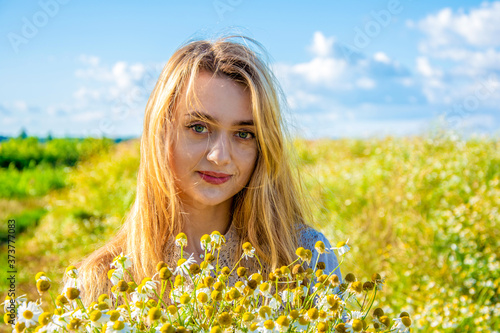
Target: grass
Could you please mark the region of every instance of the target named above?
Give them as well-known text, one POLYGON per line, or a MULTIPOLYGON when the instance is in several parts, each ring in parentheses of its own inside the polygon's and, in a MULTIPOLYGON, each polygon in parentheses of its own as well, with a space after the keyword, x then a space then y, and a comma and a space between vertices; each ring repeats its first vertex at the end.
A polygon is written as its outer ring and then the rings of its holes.
MULTIPOLYGON (((422 331, 467 332, 499 330, 500 321, 493 313, 498 312, 500 288, 499 240, 500 202, 500 142, 489 139, 472 139, 467 141, 445 136, 396 138, 362 140, 297 140, 295 144, 304 181, 308 191, 315 218, 311 223, 325 234, 333 245, 348 238, 352 248, 342 269, 343 274, 350 272, 361 278, 377 272, 386 278, 386 286, 376 306, 409 312, 414 322, 422 331)), ((37 296, 32 279, 38 271, 44 271, 55 281, 60 281, 64 268, 96 249, 115 233, 134 198, 139 157, 138 142, 126 142, 91 158, 70 171, 64 188, 50 192, 43 199, 47 212, 34 227, 29 227, 16 244, 19 290, 27 292, 32 300, 37 296)), ((27 215, 36 218, 36 208, 27 215)), ((3 277, 0 283, 1 291, 6 286, 3 277)), ((15 205, 13 201, 4 201, 5 205, 15 205)))

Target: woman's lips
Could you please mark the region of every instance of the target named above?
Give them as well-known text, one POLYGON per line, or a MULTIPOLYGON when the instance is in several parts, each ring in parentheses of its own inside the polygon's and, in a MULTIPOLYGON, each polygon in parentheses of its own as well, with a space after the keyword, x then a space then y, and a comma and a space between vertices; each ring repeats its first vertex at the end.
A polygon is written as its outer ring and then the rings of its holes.
POLYGON ((232 175, 222 174, 224 173, 206 172, 199 172, 198 170, 198 173, 201 177, 202 179, 211 184, 212 184, 216 185, 224 183, 230 179, 232 175))

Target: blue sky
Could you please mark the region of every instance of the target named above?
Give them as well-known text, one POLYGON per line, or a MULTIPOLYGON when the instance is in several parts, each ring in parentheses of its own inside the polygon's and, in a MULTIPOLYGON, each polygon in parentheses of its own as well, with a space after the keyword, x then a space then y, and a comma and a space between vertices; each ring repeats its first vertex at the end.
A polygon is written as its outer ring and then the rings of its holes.
POLYGON ((119 137, 140 135, 145 104, 162 67, 177 47, 190 38, 207 37, 229 32, 246 34, 263 44, 269 53, 272 66, 283 87, 288 103, 286 113, 293 129, 298 135, 310 138, 329 137, 358 137, 419 135, 441 125, 468 136, 474 133, 499 136, 500 126, 500 2, 460 1, 411 1, 407 0, 371 1, 267 1, 251 0, 179 1, 90 1, 64 0, 10 1, 0 0, 0 135, 17 135, 23 127, 30 135, 46 136, 49 131, 54 136, 96 136, 119 137))

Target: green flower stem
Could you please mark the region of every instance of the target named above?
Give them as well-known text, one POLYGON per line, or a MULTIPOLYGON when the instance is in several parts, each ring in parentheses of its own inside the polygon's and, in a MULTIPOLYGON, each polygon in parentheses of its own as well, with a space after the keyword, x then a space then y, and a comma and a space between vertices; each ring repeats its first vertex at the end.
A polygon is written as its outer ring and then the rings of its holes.
POLYGON ((255 258, 256 258, 260 266, 261 272, 263 272, 263 267, 258 256, 256 255, 258 254, 255 254, 255 258))
POLYGON ((369 312, 374 302, 376 296, 377 290, 378 288, 376 284, 375 283, 374 294, 372 300, 368 309, 363 317, 363 321, 365 319, 369 312))
MULTIPOLYGON (((328 278, 323 281, 320 286, 323 286, 334 273, 340 266, 343 262, 345 257, 343 255, 340 263, 338 264, 336 268, 332 270, 328 276, 328 278)), ((309 303, 313 301, 318 291, 315 291, 308 300, 304 302, 302 309, 306 308, 305 307, 305 305, 309 305, 309 303)), ((309 284, 309 288, 310 286, 312 284, 309 284)), ((308 287, 308 291, 309 293, 309 289, 308 287)), ((319 259, 319 256, 318 257, 319 259)), ((314 278, 313 279, 314 281, 314 278)))
POLYGON ((54 298, 51 291, 49 289, 49 294, 51 298, 55 308, 57 309, 57 306, 54 298))
POLYGON ((80 298, 77 298, 76 300, 79 306, 83 311, 86 315, 87 313, 86 309, 83 303, 80 298))
POLYGON ((233 267, 229 274, 229 277, 236 268, 241 260, 242 260, 243 256, 243 254, 238 261, 233 267))
POLYGON ((126 293, 124 292, 122 292, 122 296, 124 299, 127 306, 127 308, 130 320, 132 320, 131 312, 130 309, 130 305, 126 296, 126 293))

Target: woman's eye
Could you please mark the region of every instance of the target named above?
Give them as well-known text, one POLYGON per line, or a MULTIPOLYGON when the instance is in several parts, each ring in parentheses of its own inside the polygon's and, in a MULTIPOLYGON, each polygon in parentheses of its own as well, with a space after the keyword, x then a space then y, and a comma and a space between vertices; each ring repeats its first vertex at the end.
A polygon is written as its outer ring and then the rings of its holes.
POLYGON ((195 124, 190 126, 188 126, 192 129, 197 133, 203 133, 206 128, 206 126, 199 124, 195 124))
POLYGON ((253 138, 253 133, 249 132, 247 132, 241 131, 243 132, 238 132, 238 136, 242 139, 248 139, 253 138))

